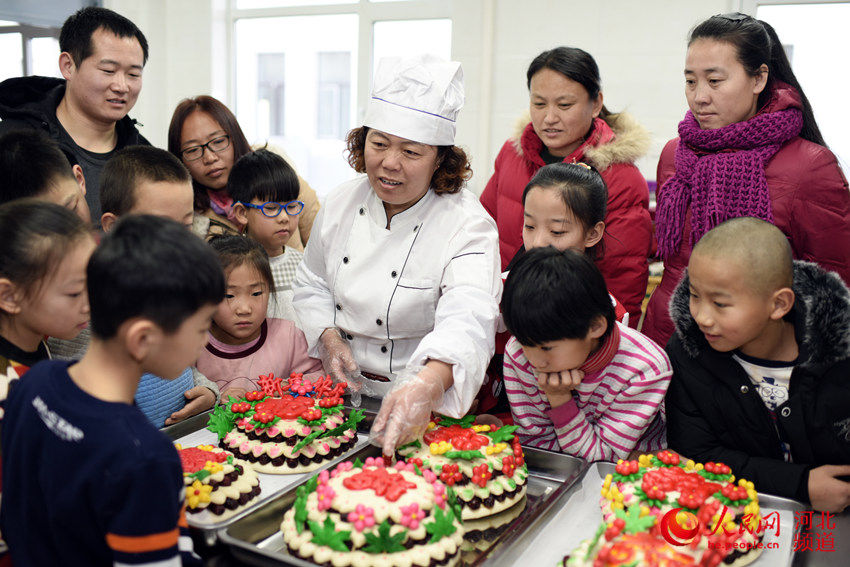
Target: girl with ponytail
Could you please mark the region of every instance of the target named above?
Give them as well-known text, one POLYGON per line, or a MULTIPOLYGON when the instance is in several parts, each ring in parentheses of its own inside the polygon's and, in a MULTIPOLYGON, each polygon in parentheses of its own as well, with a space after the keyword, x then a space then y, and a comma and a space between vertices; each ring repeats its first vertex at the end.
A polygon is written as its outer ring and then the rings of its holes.
POLYGON ((789 239, 795 258, 815 262, 850 282, 850 195, 847 182, 834 156, 825 145, 810 104, 794 74, 777 34, 769 24, 740 13, 712 16, 690 32, 685 68, 685 92, 690 110, 678 127, 679 137, 666 144, 658 163, 656 229, 659 256, 664 260, 664 274, 647 307, 643 331, 661 345, 666 344, 674 329, 667 310, 669 299, 688 262, 693 245, 711 228, 731 218, 748 216, 760 218, 778 226, 789 239))

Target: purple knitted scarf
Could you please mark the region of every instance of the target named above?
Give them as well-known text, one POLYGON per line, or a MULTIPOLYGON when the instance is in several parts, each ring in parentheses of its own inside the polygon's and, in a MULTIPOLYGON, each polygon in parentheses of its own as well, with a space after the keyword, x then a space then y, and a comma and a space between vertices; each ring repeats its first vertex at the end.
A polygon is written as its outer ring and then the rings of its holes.
POLYGON ((687 211, 691 210, 691 246, 710 229, 728 219, 746 216, 756 217, 774 223, 769 192, 764 172, 765 165, 785 142, 799 135, 802 128, 802 112, 794 107, 773 112, 758 114, 750 119, 713 130, 702 130, 690 110, 678 127, 680 139, 675 156, 675 175, 666 182, 660 190, 656 217, 658 252, 661 258, 667 259, 679 252, 687 211))

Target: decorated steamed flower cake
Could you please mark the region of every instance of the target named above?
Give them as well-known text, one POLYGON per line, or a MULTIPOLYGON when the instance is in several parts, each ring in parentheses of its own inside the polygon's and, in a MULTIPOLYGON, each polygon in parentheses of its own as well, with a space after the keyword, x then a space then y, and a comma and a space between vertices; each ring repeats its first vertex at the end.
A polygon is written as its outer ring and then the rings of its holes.
POLYGON ((231 398, 228 403, 217 406, 210 417, 208 428, 219 436, 219 447, 233 452, 239 458, 249 461, 257 472, 276 474, 290 474, 308 472, 337 457, 354 446, 357 440, 356 425, 364 416, 360 409, 347 414, 343 409, 342 394, 346 385, 341 383, 334 385, 328 376, 312 381, 306 380, 299 374, 294 374, 285 382, 271 375, 259 377, 262 390, 249 392, 241 399, 231 398))
POLYGON ((463 520, 480 518, 498 513, 509 508, 521 500, 525 496, 528 473, 518 438, 513 434, 518 426, 473 425, 474 416, 468 416, 460 420, 440 416, 430 423, 422 439, 398 448, 398 454, 409 462, 434 471, 442 481, 454 488, 462 508, 463 520))
POLYGON ((281 529, 289 553, 322 565, 362 567, 417 566, 423 567, 452 566, 459 562, 463 530, 459 517, 460 510, 452 488, 445 485, 431 471, 401 462, 392 467, 385 467, 383 459, 369 457, 364 464, 359 461, 342 463, 329 472, 325 470, 297 489, 294 505, 284 513, 281 529))
POLYGON ((216 516, 221 517, 235 513, 260 494, 260 488, 258 476, 248 463, 235 459, 231 453, 210 445, 182 448, 178 443, 176 446, 182 463, 188 513, 194 514, 206 511, 216 516))
POLYGON ((523 511, 527 503, 526 498, 522 498, 516 505, 496 514, 477 519, 464 521, 464 541, 461 547, 464 560, 471 563, 477 558, 477 553, 488 549, 523 511))

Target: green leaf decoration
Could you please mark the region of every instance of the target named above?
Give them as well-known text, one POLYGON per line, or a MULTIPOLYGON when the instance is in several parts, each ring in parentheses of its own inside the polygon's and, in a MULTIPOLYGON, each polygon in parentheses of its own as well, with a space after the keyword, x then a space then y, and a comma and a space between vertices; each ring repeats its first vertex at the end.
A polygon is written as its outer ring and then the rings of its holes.
POLYGON ((419 469, 418 465, 414 464, 414 469, 415 473, 419 476, 423 476, 423 474, 421 470, 419 469))
POLYGON ((228 408, 223 405, 217 405, 209 417, 207 424, 207 429, 217 435, 219 440, 223 439, 226 434, 233 428, 236 420, 235 415, 228 408))
POLYGON ((326 517, 323 525, 311 520, 307 522, 309 528, 313 535, 312 542, 316 545, 323 545, 331 548, 337 551, 346 552, 350 551, 349 547, 344 542, 350 540, 351 531, 336 531, 334 522, 330 517, 326 517))
POLYGON ((293 448, 293 454, 299 451, 304 447, 322 435, 322 431, 317 431, 310 434, 297 443, 293 448))
POLYGON ((612 480, 616 482, 625 483, 635 482, 636 481, 642 479, 643 475, 646 471, 639 471, 630 475, 621 475, 615 471, 612 475, 612 480))
POLYGON ((502 426, 501 428, 491 432, 483 432, 490 438, 494 444, 504 442, 508 442, 514 438, 515 432, 519 427, 518 425, 502 426))
POLYGON ((228 454, 226 459, 227 463, 232 465, 234 460, 234 458, 232 454, 228 454))
POLYGON ((320 437, 339 436, 349 429, 356 429, 357 424, 365 418, 364 410, 356 409, 351 412, 347 420, 337 427, 322 433, 320 437))
POLYGON ((638 486, 635 490, 635 495, 642 501, 649 506, 654 507, 661 508, 666 504, 666 500, 650 499, 643 490, 638 486))
POLYGON ((742 506, 748 504, 750 499, 747 497, 737 500, 733 500, 724 495, 719 491, 718 491, 712 495, 719 501, 727 506, 735 507, 738 506, 742 506))
POLYGON ((446 452, 443 456, 450 459, 454 459, 473 460, 477 459, 486 458, 484 454, 479 450, 468 450, 460 451, 454 450, 446 452))
POLYGON ((362 461, 361 461, 358 456, 354 461, 353 463, 353 467, 356 468, 362 468, 364 465, 362 461))
POLYGON ((331 406, 333 407, 324 408, 320 408, 320 409, 322 413, 323 417, 325 417, 336 414, 341 412, 342 410, 341 406, 331 406))
POLYGON ((615 515, 625 521, 624 532, 630 534, 635 534, 641 532, 647 531, 655 524, 656 518, 650 514, 640 517, 640 504, 634 504, 628 507, 628 512, 619 509, 615 509, 615 515))
POLYGON ((321 426, 324 422, 324 414, 321 418, 314 420, 308 421, 302 417, 298 417, 297 420, 299 423, 313 427, 321 426))
POLYGON ((450 506, 445 512, 438 507, 435 507, 434 522, 425 525, 426 530, 431 536, 429 543, 434 543, 445 537, 454 533, 457 529, 454 523, 454 513, 450 506))
POLYGON ((304 485, 307 494, 315 492, 318 484, 318 475, 313 475, 304 485))
POLYGON ((231 404, 236 403, 240 401, 240 399, 230 395, 227 403, 228 409, 231 404))
POLYGON ((459 425, 466 428, 470 427, 474 424, 475 416, 473 415, 467 415, 460 419, 453 418, 444 416, 439 416, 439 421, 438 425, 442 426, 459 425))
POLYGON ((708 480, 715 482, 728 482, 732 475, 730 474, 719 474, 710 472, 703 469, 704 470, 697 471, 699 475, 708 480))
POLYGON ((414 440, 408 443, 401 446, 397 449, 399 452, 406 449, 411 448, 417 449, 421 448, 422 444, 421 443, 418 439, 414 439, 414 440))
POLYGON ((364 532, 367 544, 360 550, 368 553, 375 554, 400 552, 406 549, 402 543, 405 539, 407 535, 407 531, 402 531, 392 536, 390 534, 390 525, 387 519, 383 521, 378 529, 378 534, 364 532))
POLYGON ((294 504, 295 512, 294 517, 296 528, 299 534, 303 532, 308 515, 306 506, 307 494, 306 488, 304 486, 300 486, 296 491, 297 496, 294 504))
POLYGON ((448 503, 452 510, 455 518, 463 525, 462 513, 462 508, 458 500, 453 487, 447 486, 446 490, 447 492, 447 499, 448 503))
POLYGON ((594 551, 602 535, 607 528, 607 526, 604 522, 598 527, 597 531, 591 540, 590 546, 588 550, 589 554, 594 551))
POLYGON ((197 480, 202 481, 212 474, 209 470, 201 469, 197 471, 186 476, 193 478, 197 480))
POLYGON ((254 421, 252 416, 252 422, 255 426, 255 430, 259 432, 271 427, 281 420, 280 416, 275 415, 273 419, 268 423, 262 423, 258 421, 254 421))

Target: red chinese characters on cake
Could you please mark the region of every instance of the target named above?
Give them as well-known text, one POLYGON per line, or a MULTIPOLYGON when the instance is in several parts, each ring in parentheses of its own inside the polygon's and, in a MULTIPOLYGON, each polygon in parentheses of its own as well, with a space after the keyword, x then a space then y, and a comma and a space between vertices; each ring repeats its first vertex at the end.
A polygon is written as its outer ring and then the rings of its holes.
POLYGON ((442 441, 450 442, 456 450, 477 450, 489 444, 488 437, 478 434, 470 428, 466 428, 460 425, 454 424, 446 427, 439 427, 424 434, 423 438, 426 444, 436 443, 442 441))
POLYGON ((342 484, 350 490, 361 490, 370 489, 374 491, 376 495, 384 498, 389 501, 394 502, 398 500, 407 490, 416 488, 415 484, 405 480, 401 474, 397 473, 392 473, 385 468, 378 468, 363 471, 345 479, 342 484))
POLYGON ((180 449, 179 454, 184 472, 189 473, 194 473, 204 468, 207 462, 224 462, 227 458, 227 454, 223 452, 204 451, 196 447, 190 447, 192 448, 180 449))

